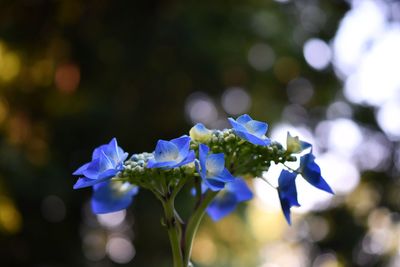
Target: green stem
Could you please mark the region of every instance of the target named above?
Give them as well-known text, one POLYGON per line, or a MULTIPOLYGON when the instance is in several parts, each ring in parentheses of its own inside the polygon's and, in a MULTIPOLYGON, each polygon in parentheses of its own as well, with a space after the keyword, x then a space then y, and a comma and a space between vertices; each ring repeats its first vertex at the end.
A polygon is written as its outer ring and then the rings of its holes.
MULTIPOLYGON (((250 162, 254 161, 251 156, 252 155, 247 155, 246 153, 242 153, 240 156, 240 158, 242 158, 245 160, 241 160, 241 164, 236 165, 234 160, 233 162, 232 160, 233 166, 229 165, 230 169, 229 169, 232 173, 236 174, 242 174, 242 169, 247 166, 250 162)), ((237 153, 240 153, 238 152, 237 151, 235 157, 238 157, 237 153)))
POLYGON ((182 252, 180 244, 181 237, 180 230, 180 225, 175 216, 174 202, 174 198, 168 198, 167 200, 162 202, 165 214, 165 221, 172 250, 173 262, 173 267, 186 267, 186 265, 183 265, 183 261, 182 252))
POLYGON ((185 267, 189 266, 190 259, 192 250, 193 242, 195 236, 199 225, 204 214, 208 206, 218 193, 219 192, 208 191, 204 197, 202 201, 193 214, 189 220, 186 229, 184 239, 185 237, 184 244, 184 248, 183 253, 184 251, 184 257, 183 266, 185 267))
POLYGON ((265 182, 270 186, 275 189, 279 189, 277 187, 273 185, 270 181, 267 181, 269 180, 263 177, 258 177, 265 182))
POLYGON ((184 186, 186 184, 187 180, 185 177, 182 177, 177 184, 174 189, 171 195, 171 198, 175 199, 176 196, 181 190, 184 186))
POLYGON ((297 173, 300 174, 300 172, 299 171, 294 169, 290 167, 286 164, 282 163, 285 167, 292 171, 297 173))

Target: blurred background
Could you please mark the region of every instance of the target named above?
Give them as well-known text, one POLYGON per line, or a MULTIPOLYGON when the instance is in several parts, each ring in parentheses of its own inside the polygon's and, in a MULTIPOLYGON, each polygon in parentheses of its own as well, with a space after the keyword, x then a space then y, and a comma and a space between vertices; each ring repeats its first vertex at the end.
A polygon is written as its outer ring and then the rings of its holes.
MULTIPOLYGON (((318 1, 314 0, 183 1, 39 0, 0 0, 0 266, 92 266, 107 267, 120 266, 157 267, 170 266, 170 247, 165 231, 160 225, 160 205, 149 193, 141 191, 130 209, 110 215, 94 216, 89 208, 91 189, 76 191, 71 189, 76 180, 70 173, 90 158, 92 149, 115 136, 126 151, 133 153, 153 150, 157 140, 174 138, 188 132, 193 123, 202 122, 211 128, 228 128, 226 117, 246 113, 270 124, 269 136, 284 143, 287 130, 312 143, 324 176, 336 192, 334 198, 297 179, 301 208, 293 209, 293 227, 286 226, 276 193, 258 179, 253 183, 256 199, 239 207, 238 212, 214 224, 206 217, 194 245, 193 258, 196 267, 281 267, 400 266, 400 60, 400 2, 393 0, 318 1)), ((265 177, 276 181, 280 169, 274 165, 265 177)), ((184 209, 187 194, 182 196, 180 203, 184 209)))

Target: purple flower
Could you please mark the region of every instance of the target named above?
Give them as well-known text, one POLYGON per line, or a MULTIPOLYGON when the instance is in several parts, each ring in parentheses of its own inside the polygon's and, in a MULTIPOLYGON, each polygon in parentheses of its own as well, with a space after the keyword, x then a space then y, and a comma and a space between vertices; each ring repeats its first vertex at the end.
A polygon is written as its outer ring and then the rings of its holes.
POLYGON ((190 150, 190 143, 191 139, 187 136, 183 136, 169 141, 159 140, 156 146, 154 153, 154 157, 149 160, 147 164, 147 168, 156 168, 169 169, 174 168, 193 162, 195 159, 195 155, 193 150, 190 150))
POLYGON ((244 114, 239 117, 235 120, 232 118, 228 118, 228 119, 232 126, 234 131, 238 136, 247 141, 251 143, 256 145, 267 146, 270 144, 270 140, 265 135, 269 126, 266 123, 254 120, 248 115, 244 114))
POLYGON ((124 160, 128 157, 128 153, 126 153, 119 147, 115 138, 113 138, 109 144, 102 145, 97 148, 93 151, 92 157, 92 161, 87 163, 83 165, 72 174, 81 176, 75 184, 73 189, 77 189, 85 187, 92 186, 98 183, 103 182, 117 175, 117 173, 123 170, 123 166, 124 160))

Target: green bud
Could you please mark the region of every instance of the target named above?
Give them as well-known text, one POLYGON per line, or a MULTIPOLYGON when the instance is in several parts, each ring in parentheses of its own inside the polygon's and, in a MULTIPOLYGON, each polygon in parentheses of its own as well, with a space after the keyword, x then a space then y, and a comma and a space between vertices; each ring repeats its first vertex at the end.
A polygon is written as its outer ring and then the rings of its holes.
POLYGON ((201 123, 198 123, 194 126, 193 126, 189 132, 190 137, 194 140, 199 142, 206 143, 209 141, 212 135, 212 131, 208 129, 201 123))
POLYGON ((211 140, 212 143, 218 143, 219 139, 218 137, 214 136, 213 136, 211 140))
POLYGON ((190 163, 188 164, 184 166, 183 165, 183 170, 185 175, 193 175, 195 171, 195 167, 194 163, 190 163))

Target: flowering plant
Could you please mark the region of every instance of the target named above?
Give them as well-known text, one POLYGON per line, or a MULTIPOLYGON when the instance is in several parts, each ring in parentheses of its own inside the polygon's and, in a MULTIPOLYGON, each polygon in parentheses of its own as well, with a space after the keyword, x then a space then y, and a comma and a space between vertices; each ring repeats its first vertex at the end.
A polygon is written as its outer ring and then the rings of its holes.
POLYGON ((196 124, 190 131, 188 136, 183 136, 169 141, 159 140, 153 153, 133 154, 128 160, 128 154, 119 147, 115 138, 108 144, 100 146, 94 150, 91 162, 85 164, 72 173, 80 177, 74 186, 75 189, 93 186, 92 208, 94 213, 107 213, 125 209, 130 205, 139 188, 151 191, 162 204, 164 211, 163 223, 167 229, 172 249, 174 267, 187 267, 191 265, 190 260, 193 241, 201 220, 206 212, 215 221, 220 219, 231 213, 240 202, 249 200, 254 197, 245 180, 260 177, 268 170, 272 163, 281 164, 285 167, 278 178, 277 192, 280 200, 283 213, 288 223, 291 224, 290 209, 294 206, 299 206, 295 181, 299 174, 309 183, 319 189, 333 194, 332 190, 323 178, 319 167, 316 163, 310 144, 288 134, 285 148, 280 144, 269 139, 266 135, 268 127, 266 123, 254 120, 246 114, 235 119, 229 118, 233 129, 215 130, 208 129, 202 124, 196 124), (192 194, 197 200, 192 214, 186 220, 182 219, 175 207, 176 196, 184 186, 192 186, 192 194), (287 162, 299 162, 299 167, 294 169, 287 166, 287 162))

